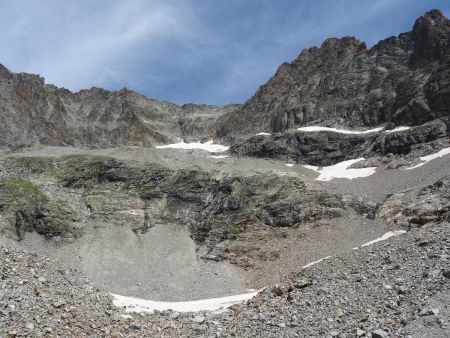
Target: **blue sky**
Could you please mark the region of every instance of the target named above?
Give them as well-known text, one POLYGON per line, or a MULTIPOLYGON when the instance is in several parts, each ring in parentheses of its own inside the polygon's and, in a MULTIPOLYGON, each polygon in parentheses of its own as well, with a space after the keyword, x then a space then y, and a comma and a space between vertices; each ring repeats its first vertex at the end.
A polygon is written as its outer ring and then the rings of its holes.
POLYGON ((282 62, 294 60, 302 49, 320 44, 325 38, 353 35, 371 45, 386 37, 410 30, 416 18, 432 8, 440 8, 446 16, 450 16, 450 1, 446 0, 265 0, 126 0, 81 0, 77 1, 55 0, 0 0, 0 62, 13 71, 36 73, 46 78, 46 82, 73 90, 95 86, 114 90, 126 87, 150 97, 182 104, 190 102, 214 104, 239 103, 249 98, 276 70, 282 62))

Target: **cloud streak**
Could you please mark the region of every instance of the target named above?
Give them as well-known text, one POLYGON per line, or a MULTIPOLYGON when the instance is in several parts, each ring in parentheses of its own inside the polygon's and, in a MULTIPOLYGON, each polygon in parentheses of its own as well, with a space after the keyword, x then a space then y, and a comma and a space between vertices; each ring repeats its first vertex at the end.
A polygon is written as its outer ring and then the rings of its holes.
POLYGON ((29 8, 22 17, 21 23, 15 25, 12 32, 10 42, 13 46, 14 36, 20 37, 29 32, 34 38, 25 41, 21 39, 14 44, 21 44, 20 40, 24 42, 26 50, 17 47, 17 53, 2 53, 1 57, 12 63, 15 69, 42 73, 49 82, 64 85, 72 89, 80 89, 90 84, 99 85, 122 81, 121 59, 126 57, 126 53, 137 48, 140 43, 150 43, 154 39, 167 39, 173 36, 180 37, 185 35, 182 25, 181 14, 176 9, 165 4, 150 3, 142 1, 126 2, 109 2, 109 6, 93 5, 83 5, 79 6, 69 5, 69 9, 63 9, 55 2, 47 2, 44 8, 29 8), (17 59, 18 54, 22 52, 27 56, 17 59))

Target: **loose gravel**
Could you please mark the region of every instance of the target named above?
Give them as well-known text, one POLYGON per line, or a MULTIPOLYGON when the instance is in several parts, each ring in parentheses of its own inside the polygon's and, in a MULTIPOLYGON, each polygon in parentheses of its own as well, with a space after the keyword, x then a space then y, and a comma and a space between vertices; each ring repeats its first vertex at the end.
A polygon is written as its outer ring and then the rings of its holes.
POLYGON ((227 337, 365 337, 449 337, 450 224, 444 221, 440 224, 414 229, 403 235, 334 257, 285 277, 279 283, 270 287, 245 304, 233 306, 230 311, 216 313, 204 312, 184 314, 168 311, 151 314, 128 314, 112 305, 111 296, 91 283, 76 270, 62 268, 57 262, 40 255, 17 248, 13 243, 4 244, 0 252, 0 336, 9 337, 227 337))

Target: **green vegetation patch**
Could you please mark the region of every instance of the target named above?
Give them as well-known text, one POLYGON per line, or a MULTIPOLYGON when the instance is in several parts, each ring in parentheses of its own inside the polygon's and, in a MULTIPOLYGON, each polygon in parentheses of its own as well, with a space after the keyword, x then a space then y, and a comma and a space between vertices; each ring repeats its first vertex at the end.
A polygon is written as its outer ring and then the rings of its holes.
POLYGON ((244 231, 244 227, 238 224, 228 224, 227 227, 227 231, 232 234, 238 234, 244 231))
POLYGON ((42 193, 40 189, 31 183, 20 179, 11 179, 9 180, 0 180, 0 206, 7 207, 33 205, 47 201, 47 197, 42 193))
POLYGON ((111 168, 118 167, 119 163, 113 159, 108 157, 95 155, 72 155, 63 158, 63 162, 60 167, 57 177, 62 180, 66 186, 82 187, 80 186, 91 187, 98 183, 102 180, 102 177, 107 170, 111 168))
POLYGON ((33 156, 29 156, 31 157, 21 157, 17 158, 17 160, 18 164, 22 164, 22 166, 29 167, 36 167, 43 166, 52 161, 48 158, 33 156))

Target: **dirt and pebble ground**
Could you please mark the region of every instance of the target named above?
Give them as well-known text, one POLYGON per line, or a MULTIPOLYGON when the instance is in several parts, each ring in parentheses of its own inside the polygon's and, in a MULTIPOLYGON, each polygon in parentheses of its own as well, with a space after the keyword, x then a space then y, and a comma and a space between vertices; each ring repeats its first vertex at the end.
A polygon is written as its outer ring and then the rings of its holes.
POLYGON ((44 256, 18 249, 13 242, 5 242, 0 252, 0 335, 7 337, 157 337, 193 336, 204 337, 262 337, 322 336, 327 337, 391 337, 400 336, 423 337, 447 337, 450 333, 449 294, 450 270, 449 260, 450 248, 450 223, 443 223, 411 230, 403 235, 331 258, 309 268, 301 270, 283 278, 281 282, 268 288, 246 304, 235 306, 228 312, 216 314, 210 313, 180 314, 169 311, 155 314, 126 314, 112 306, 111 299, 105 292, 95 287, 78 271, 64 269, 56 262, 44 256))

